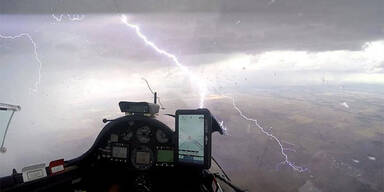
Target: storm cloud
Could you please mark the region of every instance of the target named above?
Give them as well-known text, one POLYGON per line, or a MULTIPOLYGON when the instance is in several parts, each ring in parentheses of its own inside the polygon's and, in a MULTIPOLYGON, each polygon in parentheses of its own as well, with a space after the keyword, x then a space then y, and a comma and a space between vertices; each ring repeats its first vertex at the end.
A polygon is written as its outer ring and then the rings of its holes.
POLYGON ((122 1, 118 0, 110 1, 52 1, 40 0, 35 2, 25 1, 2 1, 0 8, 0 13, 5 14, 84 14, 92 14, 99 13, 116 14, 125 13, 135 15, 135 21, 141 25, 146 32, 151 31, 151 35, 160 40, 164 44, 169 44, 169 48, 175 48, 187 53, 208 53, 255 52, 268 50, 283 49, 307 50, 318 51, 343 49, 354 50, 358 49, 366 42, 384 38, 384 26, 383 15, 384 3, 380 0, 361 1, 357 0, 330 0, 326 1, 308 0, 273 0, 207 1, 181 1, 177 0, 147 1, 122 1), (185 43, 189 45, 186 49, 185 43))

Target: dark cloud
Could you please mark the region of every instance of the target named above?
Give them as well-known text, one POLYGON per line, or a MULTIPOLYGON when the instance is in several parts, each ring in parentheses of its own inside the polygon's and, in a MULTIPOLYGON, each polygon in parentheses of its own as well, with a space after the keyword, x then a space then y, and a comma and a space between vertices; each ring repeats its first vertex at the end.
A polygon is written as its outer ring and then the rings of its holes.
MULTIPOLYGON (((192 3, 181 1, 144 1, 136 2, 135 9, 144 11, 133 11, 127 14, 129 22, 139 25, 142 32, 163 49, 180 57, 180 61, 189 65, 199 65, 227 59, 231 55, 235 53, 244 53, 255 54, 266 51, 277 50, 327 51, 332 50, 360 50, 362 45, 366 42, 384 39, 383 29, 384 23, 380 18, 384 17, 382 2, 378 1, 363 2, 357 1, 322 1, 277 0, 273 1, 215 1, 208 3, 197 1, 192 3), (187 12, 176 11, 189 7, 187 12), (168 5, 170 10, 164 10, 168 5)), ((43 15, 0 15, 2 26, 0 33, 10 35, 26 32, 30 33, 38 45, 38 51, 42 58, 45 68, 53 64, 54 68, 74 68, 84 70, 89 67, 122 66, 130 65, 130 69, 137 71, 173 66, 171 62, 155 52, 138 38, 134 30, 123 25, 120 21, 119 14, 86 14, 83 20, 74 22, 65 17, 58 23, 51 15, 64 7, 67 13, 75 12, 65 6, 73 5, 90 10, 85 13, 103 13, 98 11, 91 11, 96 7, 103 9, 110 9, 105 4, 117 3, 122 11, 129 11, 124 8, 133 1, 117 1, 95 2, 90 6, 91 1, 57 1, 53 3, 38 1, 33 4, 23 1, 4 1, 0 9, 1 13, 28 13, 39 6, 51 11, 42 11, 43 15)), ((5 48, 0 55, 19 54, 31 53, 31 45, 26 38, 13 41, 0 41, 0 45, 5 48)))
POLYGON ((128 12, 132 13, 165 12, 215 12, 228 13, 239 12, 262 13, 276 13, 299 12, 307 12, 316 17, 317 13, 336 14, 348 16, 348 13, 353 14, 360 13, 360 15, 371 14, 375 13, 366 11, 383 11, 383 2, 379 0, 359 1, 361 0, 329 0, 325 1, 309 0, 239 0, 235 1, 229 0, 213 0, 209 1, 203 0, 196 0, 192 1, 184 0, 147 0, 143 1, 131 0, 64 0, 37 0, 32 2, 27 0, 21 0, 17 1, 9 0, 3 0, 2 5, 0 9, 1 13, 14 13, 23 14, 27 13, 48 14, 53 12, 60 13, 115 13, 128 12))
POLYGON ((2 2, 0 10, 1 13, 15 13, 19 14, 21 13, 44 14, 54 12, 59 13, 112 13, 131 12, 135 13, 150 12, 183 12, 187 11, 192 12, 208 11, 217 10, 220 5, 218 0, 211 1, 199 0, 194 1, 180 0, 148 0, 144 1, 120 0, 110 0, 106 1, 102 0, 68 0, 64 1, 60 0, 40 0, 33 2, 26 0, 16 1, 6 0, 2 2))
MULTIPOLYGON (((142 27, 142 31, 165 48, 179 54, 225 53, 242 52, 254 53, 269 50, 301 50, 318 51, 344 49, 355 50, 360 49, 363 43, 384 38, 383 26, 384 8, 383 1, 379 0, 364 1, 354 0, 329 0, 325 1, 309 0, 277 0, 273 1, 265 0, 257 1, 251 0, 229 1, 179 1, 168 0, 158 1, 124 1, 120 0, 110 1, 49 1, 42 0, 32 3, 28 1, 3 1, 0 9, 0 13, 16 13, 20 14, 37 13, 49 14, 54 13, 129 13, 133 22, 138 24, 142 27)), ((89 31, 89 33, 83 34, 95 42, 103 38, 109 41, 94 45, 112 49, 103 51, 112 56, 123 56, 118 50, 132 50, 124 52, 139 56, 143 51, 139 43, 132 39, 129 30, 123 30, 118 23, 100 23, 97 19, 91 20, 87 16, 81 25, 68 27, 64 30, 74 28, 89 31)), ((13 21, 7 25, 13 25, 16 30, 21 23, 13 21)))

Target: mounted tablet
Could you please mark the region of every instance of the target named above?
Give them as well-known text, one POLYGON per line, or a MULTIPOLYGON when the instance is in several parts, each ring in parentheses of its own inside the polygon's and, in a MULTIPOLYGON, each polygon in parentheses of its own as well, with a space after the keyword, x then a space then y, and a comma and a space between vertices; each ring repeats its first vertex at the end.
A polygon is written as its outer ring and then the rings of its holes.
POLYGON ((211 140, 212 118, 210 113, 208 109, 198 109, 194 110, 176 110, 176 126, 175 130, 177 139, 176 140, 176 145, 175 156, 177 164, 189 165, 201 168, 209 169, 211 165, 211 140))

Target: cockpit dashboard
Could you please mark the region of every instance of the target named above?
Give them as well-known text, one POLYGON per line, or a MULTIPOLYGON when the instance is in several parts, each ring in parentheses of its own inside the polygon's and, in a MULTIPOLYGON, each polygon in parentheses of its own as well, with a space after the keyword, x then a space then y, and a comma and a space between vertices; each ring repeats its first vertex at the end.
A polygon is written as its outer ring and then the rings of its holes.
MULTIPOLYGON (((187 164, 179 163, 177 159, 178 155, 177 147, 178 139, 176 132, 172 130, 166 125, 151 116, 147 116, 140 114, 131 114, 109 121, 102 130, 89 150, 77 158, 65 162, 63 159, 52 161, 47 168, 43 163, 40 167, 33 166, 27 167, 21 174, 14 171, 13 175, 0 179, 0 191, 96 191, 208 191, 202 188, 212 185, 213 176, 204 166, 192 166, 187 164), (47 174, 44 176, 40 176, 33 174, 39 172, 47 174), (28 178, 30 175, 35 177, 28 178)), ((213 122, 217 125, 217 120, 213 122)))
POLYGON ((174 150, 175 148, 173 131, 160 122, 146 120, 132 120, 134 119, 111 124, 113 124, 108 131, 103 134, 98 143, 96 143, 96 150, 93 155, 100 161, 111 164, 123 166, 130 170, 144 171, 161 167, 174 167, 174 150))

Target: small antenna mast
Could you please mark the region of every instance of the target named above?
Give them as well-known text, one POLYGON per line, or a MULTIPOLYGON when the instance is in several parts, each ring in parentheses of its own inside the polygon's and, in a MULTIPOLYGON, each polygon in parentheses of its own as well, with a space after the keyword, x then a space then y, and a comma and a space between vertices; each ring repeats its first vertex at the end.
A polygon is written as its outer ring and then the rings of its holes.
POLYGON ((161 102, 160 97, 157 96, 157 92, 153 91, 150 85, 149 86, 149 82, 144 78, 141 79, 144 80, 147 86, 150 91, 154 96, 154 103, 157 104, 157 100, 158 101, 161 108, 161 109, 165 109, 161 102))

